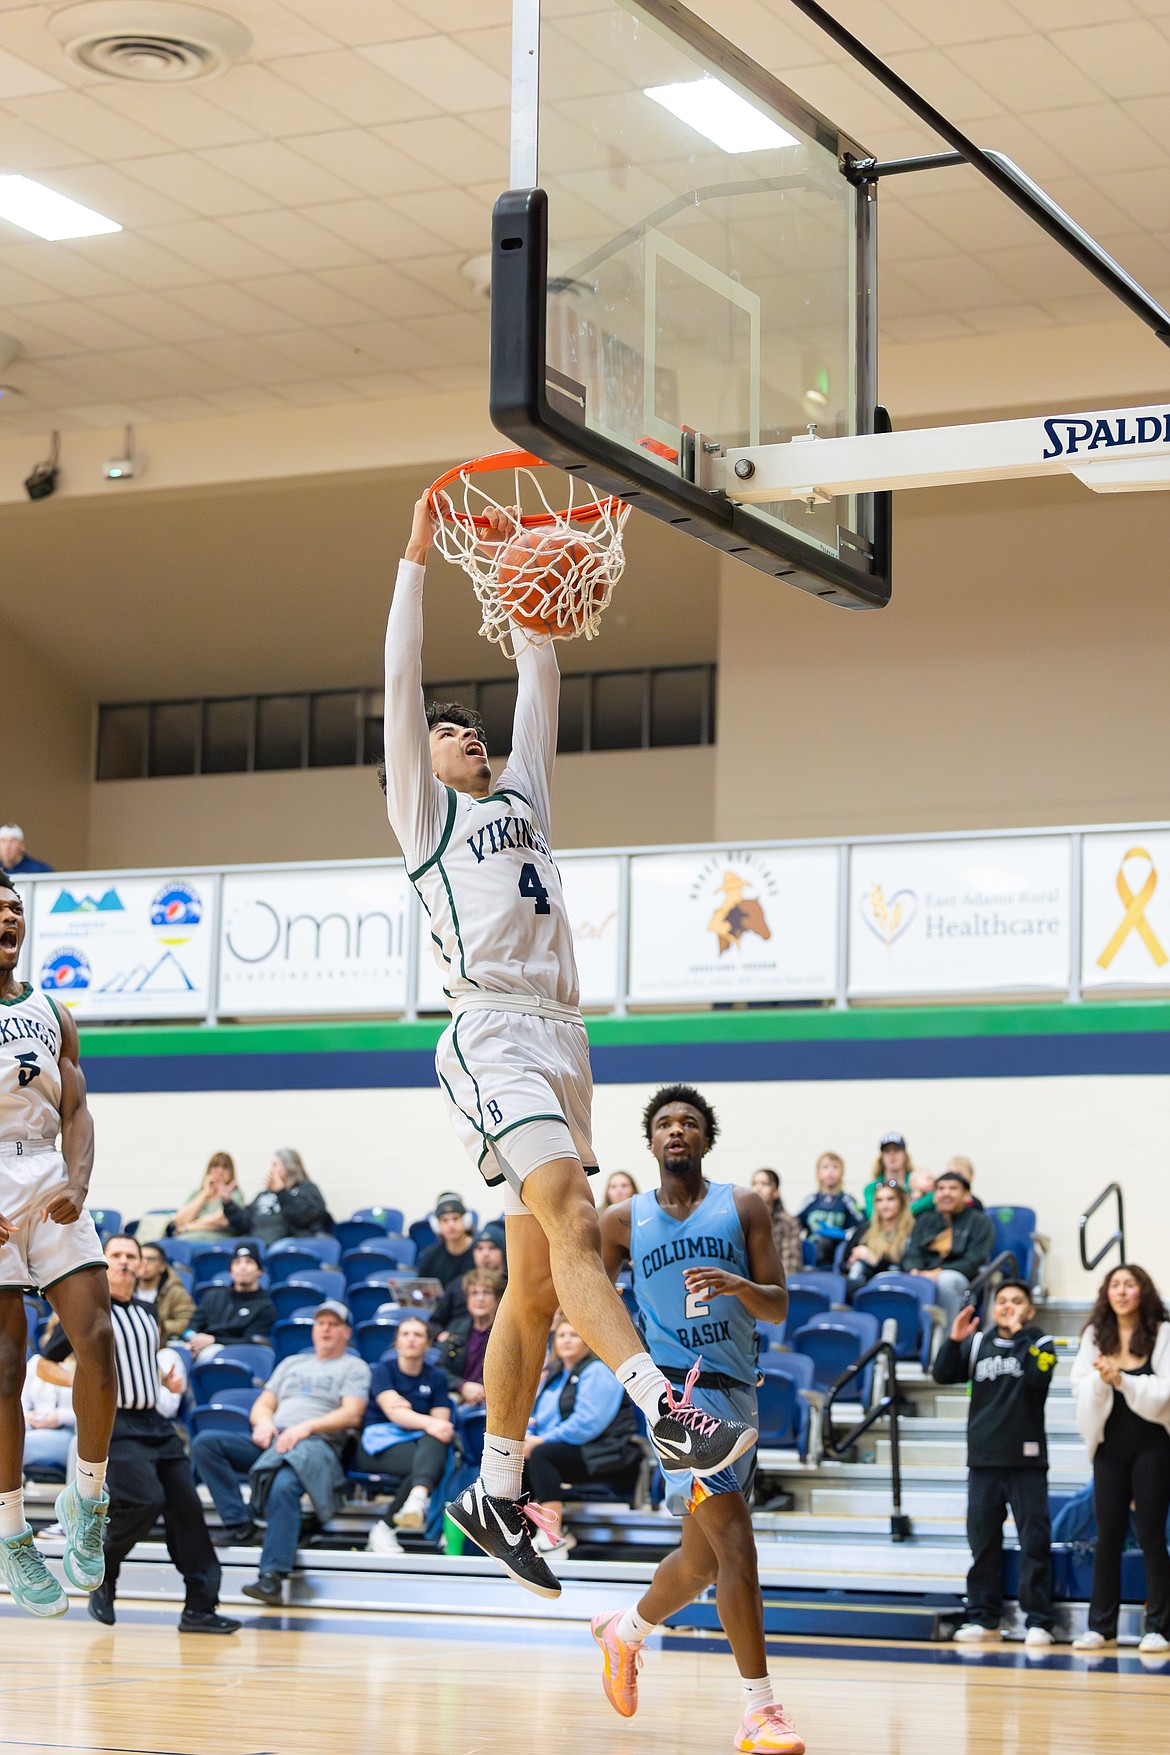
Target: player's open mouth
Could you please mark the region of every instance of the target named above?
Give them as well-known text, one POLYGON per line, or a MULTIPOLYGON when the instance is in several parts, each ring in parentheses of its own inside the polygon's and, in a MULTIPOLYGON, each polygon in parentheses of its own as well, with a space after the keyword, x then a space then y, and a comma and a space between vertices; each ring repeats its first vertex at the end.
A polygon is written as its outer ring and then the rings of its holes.
POLYGON ((0 932, 0 952, 15 953, 17 949, 17 934, 15 929, 7 928, 0 932))

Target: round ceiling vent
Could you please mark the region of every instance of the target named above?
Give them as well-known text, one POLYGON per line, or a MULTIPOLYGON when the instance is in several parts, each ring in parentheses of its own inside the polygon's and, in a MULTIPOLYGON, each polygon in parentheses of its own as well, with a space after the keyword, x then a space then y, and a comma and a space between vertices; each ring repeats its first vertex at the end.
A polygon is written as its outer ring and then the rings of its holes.
POLYGON ((106 77, 145 83, 176 83, 207 79, 223 73, 250 49, 251 32, 233 19, 200 6, 169 0, 87 0, 54 13, 49 26, 73 64, 106 77))

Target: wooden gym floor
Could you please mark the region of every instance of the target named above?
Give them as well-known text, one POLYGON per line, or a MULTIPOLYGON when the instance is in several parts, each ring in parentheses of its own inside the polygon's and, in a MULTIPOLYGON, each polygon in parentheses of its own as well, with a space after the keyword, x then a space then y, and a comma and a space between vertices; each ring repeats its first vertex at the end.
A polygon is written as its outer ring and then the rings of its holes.
MULTIPOLYGON (((733 1662, 713 1640, 682 1639, 647 1654, 639 1715, 631 1722, 617 1718, 601 1694, 594 1651, 585 1629, 548 1623, 414 1620, 383 1614, 247 1613, 245 1631, 228 1640, 177 1635, 175 1606, 119 1603, 119 1625, 108 1631, 91 1622, 75 1598, 65 1620, 40 1624, 0 1605, 0 1751, 36 1755, 485 1755, 556 1751, 569 1755, 700 1755, 729 1749, 739 1710, 733 1662)), ((1165 1749, 1170 1741, 1170 1665, 1144 1664, 1130 1649, 1090 1666, 1066 1649, 1035 1663, 1014 1646, 969 1656, 948 1647, 775 1639, 770 1669, 813 1755, 1117 1755, 1165 1749)))

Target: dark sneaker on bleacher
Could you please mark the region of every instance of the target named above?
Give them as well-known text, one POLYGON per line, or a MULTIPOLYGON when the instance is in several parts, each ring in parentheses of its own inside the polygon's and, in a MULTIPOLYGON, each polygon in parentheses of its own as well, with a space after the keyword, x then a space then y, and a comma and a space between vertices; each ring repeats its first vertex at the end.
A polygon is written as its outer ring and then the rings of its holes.
POLYGON ((516 1501, 486 1494, 477 1480, 472 1486, 445 1507, 445 1515, 470 1540, 527 1590, 544 1598, 557 1598, 561 1593, 561 1585, 533 1545, 532 1531, 541 1526, 530 1510, 528 1494, 516 1501))
POLYGON ((262 1571, 254 1581, 241 1587, 244 1595, 272 1606, 280 1606, 283 1600, 283 1583, 279 1575, 262 1571))

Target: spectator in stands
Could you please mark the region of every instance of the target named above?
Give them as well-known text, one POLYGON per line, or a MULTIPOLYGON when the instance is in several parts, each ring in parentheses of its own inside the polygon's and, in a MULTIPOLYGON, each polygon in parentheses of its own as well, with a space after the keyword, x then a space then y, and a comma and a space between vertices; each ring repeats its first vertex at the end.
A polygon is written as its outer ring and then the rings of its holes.
POLYGON ((599 1210, 603 1211, 633 1197, 639 1190, 635 1179, 626 1170, 616 1170, 608 1176, 599 1210))
POLYGON ((158 1243, 143 1244, 137 1266, 137 1285, 135 1295, 142 1303, 153 1304, 162 1344, 166 1345, 183 1335, 190 1326, 195 1307, 194 1300, 170 1265, 165 1249, 158 1243))
POLYGON ((844 1189, 845 1163, 835 1152, 823 1152, 817 1160, 816 1171, 817 1192, 802 1207, 797 1216, 804 1231, 814 1244, 817 1268, 830 1268, 837 1246, 861 1220, 862 1214, 855 1201, 844 1189))
POLYGON ((908 1191, 897 1181, 892 1180, 878 1186, 875 1192, 872 1218, 861 1222, 848 1238, 843 1255, 850 1296, 865 1285, 877 1274, 900 1269, 915 1223, 910 1211, 908 1191))
POLYGON ((971 1191, 975 1176, 975 1169, 971 1160, 964 1155, 953 1155, 946 1164, 946 1171, 956 1171, 967 1179, 968 1186, 967 1205, 979 1211, 984 1211, 984 1204, 971 1191))
POLYGON ((72 1355, 65 1365, 57 1365, 35 1354, 27 1363, 24 1387, 21 1396, 25 1425, 23 1468, 26 1473, 34 1468, 60 1471, 62 1479, 66 1478, 70 1447, 75 1433, 76 1421, 72 1405, 72 1355))
POLYGON ((261 1286, 261 1268, 256 1246, 242 1242, 235 1248, 230 1264, 231 1287, 205 1287, 183 1337, 197 1357, 212 1359, 225 1345, 233 1342, 266 1343, 279 1316, 274 1303, 261 1286))
POLYGON ((320 1189, 309 1178, 300 1154, 284 1147, 274 1153, 268 1170, 265 1189, 247 1206, 233 1198, 224 1202, 224 1211, 230 1231, 237 1236, 254 1236, 266 1245, 289 1238, 332 1233, 333 1222, 320 1189))
POLYGON ((240 1199, 233 1160, 229 1154, 217 1151, 209 1160, 201 1185, 175 1214, 168 1229, 170 1233, 191 1242, 227 1241, 229 1226, 224 1203, 240 1199))
POLYGON ((473 1240, 467 1229, 467 1209, 458 1193, 449 1192, 441 1195, 435 1209, 435 1216, 439 1235, 437 1241, 422 1252, 417 1261, 417 1273, 422 1277, 435 1278, 445 1287, 468 1272, 470 1265, 469 1257, 473 1247, 473 1240))
POLYGON ((752 1187, 769 1211, 774 1242, 786 1275, 800 1271, 804 1266, 800 1221, 785 1210, 781 1196, 779 1174, 772 1168, 761 1168, 752 1175, 752 1187))
POLYGON ((316 1309, 312 1330, 312 1350, 282 1359, 250 1411, 251 1437, 233 1432, 206 1431, 196 1435, 191 1454, 217 1508, 229 1542, 235 1546, 255 1539, 255 1518, 267 1517, 257 1580, 242 1587, 245 1595, 270 1605, 281 1602, 283 1579, 293 1571, 301 1524, 300 1497, 306 1491, 323 1523, 336 1514, 345 1497, 346 1483, 339 1455, 351 1432, 360 1426, 367 1406, 371 1374, 369 1365, 347 1351, 352 1335, 347 1308, 336 1300, 324 1300, 316 1309), (246 1509, 239 1486, 245 1477, 251 1482, 250 1504, 246 1509))
POLYGON ((28 855, 23 828, 14 823, 0 826, 0 869, 13 877, 17 877, 50 872, 54 869, 51 865, 28 855))
POLYGON ((397 1484, 391 1504, 369 1532, 369 1550, 387 1555, 402 1552, 394 1529, 424 1530, 432 1496, 443 1476, 454 1435, 448 1381, 442 1369, 424 1360, 430 1343, 428 1325, 422 1317, 406 1315, 397 1326, 394 1354, 385 1356, 374 1368, 370 1388, 370 1400, 354 1466, 358 1471, 390 1477, 397 1484))
MULTIPOLYGON (((467 1306, 464 1288, 465 1275, 452 1280, 434 1306, 429 1319, 432 1335, 440 1342, 446 1340, 453 1322, 467 1313, 467 1306)), ((502 1225, 494 1222, 484 1227, 475 1240, 472 1257, 474 1267, 485 1269, 499 1275, 506 1286, 507 1274, 504 1231, 502 1225)))
POLYGON ((937 1178, 932 1208, 918 1216, 902 1259, 902 1270, 931 1279, 935 1286, 935 1302, 943 1309, 948 1325, 953 1323, 980 1269, 989 1262, 994 1246, 994 1228, 989 1217, 965 1204, 968 1188, 965 1177, 955 1171, 945 1171, 937 1178))
POLYGON ((980 1333, 978 1312, 970 1304, 960 1310, 934 1362, 933 1375, 938 1384, 972 1384, 967 1434, 969 1476, 967 1530, 973 1561, 967 1577, 967 1610, 953 1638, 963 1644, 999 1640, 1003 1605, 1003 1524, 1009 1508, 1015 1521, 1021 1554, 1018 1596, 1026 1621, 1025 1645, 1032 1647, 1052 1646, 1051 1532, 1047 1488, 1045 1405, 1057 1359, 1052 1338, 1037 1325, 1029 1287, 1017 1280, 1002 1281, 993 1305, 993 1328, 980 1333))
POLYGON ((912 1216, 928 1210, 933 1204, 933 1193, 936 1181, 936 1176, 934 1171, 924 1166, 915 1166, 909 1174, 908 1185, 912 1216))
MULTIPOLYGON (((882 1137, 869 1181, 864 1189, 866 1217, 872 1217, 874 1199, 878 1185, 893 1180, 909 1190, 916 1173, 904 1137, 900 1133, 891 1132, 882 1137)), ((930 1198, 928 1193, 912 1199, 911 1212, 916 1217, 923 1211, 929 1210, 930 1198)))
POLYGON ((487 1270, 472 1269, 464 1276, 463 1287, 468 1313, 453 1323, 442 1346, 442 1363, 452 1395, 461 1405, 478 1406, 484 1404, 483 1367, 488 1339, 505 1285, 501 1277, 487 1270))
POLYGON ((608 1367, 594 1356, 568 1320, 561 1316, 553 1327, 551 1368, 536 1401, 524 1447, 525 1464, 524 1485, 548 1515, 549 1523, 534 1539, 539 1551, 574 1548, 577 1539, 563 1529, 564 1488, 582 1485, 599 1484, 627 1493, 636 1483, 641 1461, 637 1438, 637 1412, 608 1367))
POLYGON ((1144 1559, 1147 1595, 1145 1632, 1138 1649, 1144 1653, 1170 1653, 1170 1560, 1165 1532, 1170 1508, 1170 1326, 1160 1294, 1145 1269, 1129 1264, 1113 1269, 1102 1282, 1071 1372, 1077 1425, 1092 1458, 1097 1535, 1088 1630, 1073 1642, 1076 1650, 1098 1650, 1115 1642, 1121 1594, 1121 1560, 1130 1505, 1144 1559))

